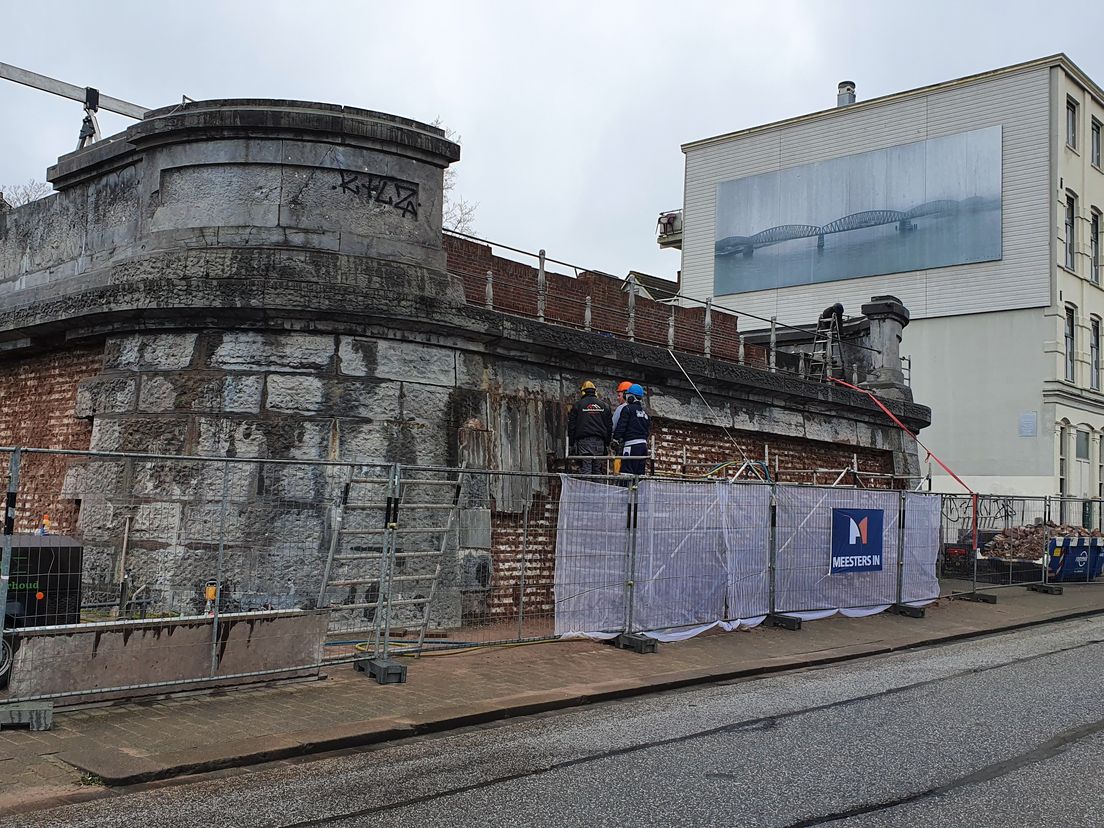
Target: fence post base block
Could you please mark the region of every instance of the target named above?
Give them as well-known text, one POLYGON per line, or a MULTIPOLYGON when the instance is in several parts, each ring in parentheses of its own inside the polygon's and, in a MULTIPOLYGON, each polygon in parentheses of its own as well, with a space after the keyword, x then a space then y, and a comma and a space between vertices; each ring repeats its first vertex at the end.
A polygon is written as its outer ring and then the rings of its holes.
POLYGON ((1059 595, 1063 594, 1063 587, 1059 585, 1050 583, 1041 583, 1039 584, 1031 584, 1026 587, 1028 591, 1034 591, 1050 595, 1059 595))
POLYGON ((796 631, 800 630, 802 625, 801 619, 797 617, 781 614, 772 613, 767 615, 766 622, 769 626, 776 627, 780 627, 787 630, 796 631))
POLYGON ((895 603, 890 608, 890 612, 899 615, 911 618, 925 618, 925 607, 917 607, 902 603, 895 603))
POLYGON ((657 653, 658 649, 658 640, 639 634, 623 633, 612 639, 612 643, 618 648, 631 650, 639 654, 657 653))
POLYGON ((360 658, 353 662, 354 669, 361 672, 365 672, 379 684, 390 684, 405 683, 407 678, 407 666, 390 659, 372 658, 360 658))
POLYGON ((26 727, 32 731, 47 731, 52 729, 53 702, 25 702, 0 706, 0 731, 6 727, 26 727))

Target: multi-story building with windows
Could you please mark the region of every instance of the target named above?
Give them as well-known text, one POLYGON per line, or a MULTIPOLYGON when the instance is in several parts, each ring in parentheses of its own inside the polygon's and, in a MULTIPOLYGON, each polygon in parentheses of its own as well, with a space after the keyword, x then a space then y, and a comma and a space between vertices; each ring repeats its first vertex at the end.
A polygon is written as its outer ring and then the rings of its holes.
MULTIPOLYGON (((1104 91, 1062 54, 872 100, 856 101, 854 83, 841 82, 834 108, 685 144, 686 170, 683 215, 661 221, 661 245, 681 248, 683 295, 791 324, 807 323, 836 300, 852 313, 873 294, 899 296, 913 316, 906 336, 915 394, 933 407, 933 423, 923 439, 970 485, 983 492, 1104 497, 1104 393, 1101 374, 1101 339, 1104 320, 1100 227, 1104 200, 1104 169, 1101 165, 1101 125, 1104 121, 1104 91)), ((935 467, 935 487, 953 491, 955 484, 935 467)))

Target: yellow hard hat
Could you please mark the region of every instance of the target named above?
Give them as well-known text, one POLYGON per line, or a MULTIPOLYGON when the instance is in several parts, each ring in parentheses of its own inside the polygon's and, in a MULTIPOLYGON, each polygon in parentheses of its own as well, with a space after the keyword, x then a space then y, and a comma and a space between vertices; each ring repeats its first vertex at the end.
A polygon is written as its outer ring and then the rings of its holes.
POLYGON ((592 390, 596 390, 596 386, 595 383, 589 380, 585 380, 580 386, 580 391, 592 390))

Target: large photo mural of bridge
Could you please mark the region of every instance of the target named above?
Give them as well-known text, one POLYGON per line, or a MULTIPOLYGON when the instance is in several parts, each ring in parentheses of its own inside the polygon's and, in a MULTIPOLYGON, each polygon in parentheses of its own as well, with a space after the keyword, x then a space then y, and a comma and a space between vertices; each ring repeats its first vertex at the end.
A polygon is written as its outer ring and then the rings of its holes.
POLYGON ((1001 225, 1002 133, 998 126, 871 151, 723 182, 717 185, 715 240, 714 294, 721 295, 933 268, 1001 259, 1001 225))

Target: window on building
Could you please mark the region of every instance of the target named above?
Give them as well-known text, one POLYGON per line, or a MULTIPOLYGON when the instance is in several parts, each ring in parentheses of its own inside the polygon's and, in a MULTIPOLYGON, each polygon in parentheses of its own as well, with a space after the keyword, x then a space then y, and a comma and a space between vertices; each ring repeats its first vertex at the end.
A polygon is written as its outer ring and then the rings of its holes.
POLYGON ((1094 166, 1101 167, 1101 123, 1094 119, 1091 128, 1091 161, 1094 166))
POLYGON ((1101 278, 1100 245, 1100 235, 1101 215, 1100 211, 1094 209, 1092 213, 1090 232, 1090 253, 1091 271, 1090 280, 1099 285, 1101 278))
POLYGON ((1065 500, 1068 491, 1067 478, 1068 427, 1063 424, 1059 426, 1057 435, 1058 439, 1058 455, 1059 459, 1058 478, 1058 492, 1060 499, 1060 523, 1067 523, 1067 504, 1065 500))
POLYGON ((1101 319, 1094 318, 1091 323, 1090 360, 1090 373, 1091 389, 1100 391, 1100 347, 1101 319))
POLYGON ((1075 380, 1075 309, 1071 307, 1067 307, 1065 321, 1065 380, 1072 382, 1075 380))
POLYGON ((1079 108, 1077 102, 1072 99, 1067 99, 1066 115, 1067 121, 1067 144, 1070 148, 1077 149, 1077 134, 1078 112, 1079 108))
POLYGON ((1075 255, 1077 203, 1076 196, 1071 193, 1067 193, 1064 228, 1065 238, 1065 266, 1071 270, 1076 270, 1076 259, 1075 255))
POLYGON ((1104 519, 1104 434, 1098 438, 1097 445, 1098 454, 1097 457, 1097 512, 1098 518, 1104 519))
POLYGON ((1076 432, 1075 453, 1076 460, 1088 461, 1090 449, 1090 435, 1088 431, 1078 429, 1076 432))

